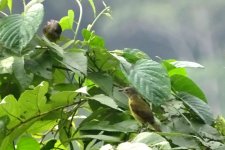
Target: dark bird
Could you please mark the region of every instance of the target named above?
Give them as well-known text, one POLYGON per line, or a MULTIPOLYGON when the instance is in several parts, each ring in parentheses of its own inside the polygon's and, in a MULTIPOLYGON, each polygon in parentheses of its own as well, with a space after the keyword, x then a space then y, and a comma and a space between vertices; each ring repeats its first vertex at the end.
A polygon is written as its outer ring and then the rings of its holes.
POLYGON ((143 125, 147 124, 146 123, 151 125, 156 131, 161 131, 159 126, 155 121, 155 119, 152 111, 149 105, 134 88, 130 87, 127 87, 121 90, 122 91, 128 96, 129 102, 128 100, 129 106, 129 108, 131 112, 133 117, 139 122, 143 125))
POLYGON ((45 26, 44 25, 43 32, 45 36, 46 36, 49 41, 54 42, 55 42, 60 39, 60 36, 62 32, 62 29, 59 23, 57 22, 59 21, 54 20, 50 20, 50 22, 49 20, 45 26))

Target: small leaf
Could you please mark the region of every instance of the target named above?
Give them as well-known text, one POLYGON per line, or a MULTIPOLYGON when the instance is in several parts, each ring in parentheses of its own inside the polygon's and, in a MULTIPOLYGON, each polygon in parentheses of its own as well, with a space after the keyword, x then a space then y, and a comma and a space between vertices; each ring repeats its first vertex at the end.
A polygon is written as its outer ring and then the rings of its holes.
POLYGON ((94 15, 95 18, 96 16, 96 10, 95 5, 93 0, 88 0, 92 8, 94 15))
POLYGON ((96 95, 92 97, 89 98, 97 101, 100 102, 100 103, 105 105, 114 109, 120 110, 122 109, 119 109, 118 105, 117 105, 113 99, 105 95, 102 94, 96 95))
POLYGON ((72 30, 73 29, 74 15, 74 11, 72 10, 68 10, 68 16, 66 16, 60 19, 59 23, 62 29, 62 31, 67 30, 72 30))
POLYGON ((128 62, 133 63, 137 63, 135 62, 141 59, 150 59, 150 57, 142 51, 137 49, 132 49, 126 48, 123 50, 115 50, 111 52, 114 53, 119 56, 123 56, 128 62))
POLYGON ((186 92, 201 99, 206 102, 207 102, 207 101, 206 97, 201 89, 189 78, 185 76, 176 74, 172 76, 171 77, 171 81, 172 89, 178 92, 186 92))
POLYGON ((195 62, 183 61, 172 61, 174 62, 170 62, 170 63, 178 68, 203 68, 205 67, 195 62))
POLYGON ((23 136, 18 140, 17 145, 17 150, 40 150, 40 146, 38 142, 33 138, 29 136, 23 136))
POLYGON ((204 120, 204 123, 211 125, 214 120, 214 118, 212 112, 210 110, 209 106, 204 102, 196 97, 191 95, 187 93, 182 92, 178 94, 178 98, 184 102, 203 122, 204 120))
POLYGON ((12 10, 13 0, 7 0, 7 4, 11 14, 12 10))
POLYGON ((165 69, 158 63, 152 60, 145 59, 141 59, 136 62, 130 69, 124 70, 124 72, 132 86, 136 88, 139 93, 147 100, 151 102, 156 105, 159 105, 168 100, 170 96, 170 80, 165 69))

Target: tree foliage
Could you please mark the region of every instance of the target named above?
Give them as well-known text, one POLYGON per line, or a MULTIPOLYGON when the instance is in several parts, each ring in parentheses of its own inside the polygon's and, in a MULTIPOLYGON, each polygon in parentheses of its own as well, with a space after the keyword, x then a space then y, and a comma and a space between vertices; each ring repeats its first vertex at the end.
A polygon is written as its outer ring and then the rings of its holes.
POLYGON ((108 50, 105 45, 104 39, 95 33, 93 29, 95 22, 103 15, 110 16, 110 7, 103 3, 104 8, 100 13, 96 9, 94 1, 89 0, 95 19, 84 29, 80 29, 83 10, 81 1, 76 0, 74 4, 79 6, 79 17, 75 19, 75 10, 68 10, 68 15, 63 17, 59 22, 63 30, 68 30, 74 34, 74 38, 62 37, 58 43, 52 43, 46 37, 37 35, 44 13, 44 7, 41 0, 33 0, 24 5, 24 11, 20 14, 7 14, 2 11, 8 7, 12 9, 10 0, 6 1, 2 0, 0 4, 1 13, 5 15, 0 19, 0 91, 1 96, 0 107, 0 149, 7 150, 16 149, 20 150, 37 149, 45 150, 56 149, 83 149, 90 150, 116 147, 120 150, 140 146, 150 149, 224 149, 224 120, 221 116, 216 119, 211 112, 203 91, 187 76, 186 67, 190 67, 194 69, 203 68, 199 63, 171 60, 161 60, 157 62, 153 60, 146 54, 139 49, 108 50), (152 106, 155 116, 161 124, 162 132, 155 132, 151 130, 140 131, 140 126, 132 117, 128 111, 127 98, 119 89, 127 86, 133 86, 152 106), (78 33, 82 33, 82 39, 77 39, 78 33))

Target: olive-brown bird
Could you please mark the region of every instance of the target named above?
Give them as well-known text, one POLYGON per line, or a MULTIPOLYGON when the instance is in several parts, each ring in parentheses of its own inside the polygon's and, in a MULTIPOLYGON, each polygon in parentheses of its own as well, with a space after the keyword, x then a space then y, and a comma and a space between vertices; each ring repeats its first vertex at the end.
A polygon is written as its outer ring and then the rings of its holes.
POLYGON ((122 91, 128 96, 128 98, 129 108, 133 117, 139 122, 143 125, 147 123, 148 124, 149 124, 157 131, 161 131, 159 126, 156 122, 152 111, 149 105, 134 88, 130 87, 127 87, 121 90, 122 91))
POLYGON ((59 22, 55 20, 51 20, 46 23, 48 24, 44 26, 43 31, 44 35, 46 36, 49 41, 54 42, 55 42, 60 39, 60 36, 62 32, 62 29, 59 23, 57 23, 59 22))

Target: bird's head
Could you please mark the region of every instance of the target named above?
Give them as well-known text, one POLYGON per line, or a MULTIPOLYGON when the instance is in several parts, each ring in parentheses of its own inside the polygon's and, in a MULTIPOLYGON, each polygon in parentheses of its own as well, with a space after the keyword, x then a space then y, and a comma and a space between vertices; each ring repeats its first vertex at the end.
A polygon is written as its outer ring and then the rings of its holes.
POLYGON ((127 95, 130 96, 138 93, 137 92, 133 87, 125 87, 125 88, 118 90, 121 91, 127 95))

